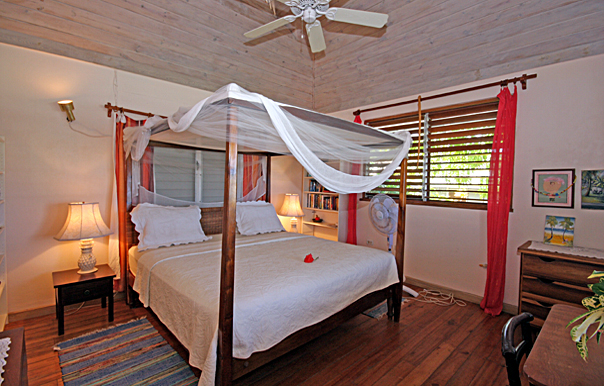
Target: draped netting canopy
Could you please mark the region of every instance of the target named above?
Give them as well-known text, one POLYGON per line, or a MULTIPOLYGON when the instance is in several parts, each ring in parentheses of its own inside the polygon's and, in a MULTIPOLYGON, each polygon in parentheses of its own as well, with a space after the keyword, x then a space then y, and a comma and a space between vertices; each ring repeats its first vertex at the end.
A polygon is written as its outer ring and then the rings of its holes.
POLYGON ((129 128, 124 134, 125 148, 135 161, 140 160, 150 140, 205 149, 225 150, 229 139, 237 142, 239 152, 246 153, 263 152, 276 155, 293 155, 310 174, 328 189, 342 194, 366 192, 380 185, 391 176, 408 153, 412 140, 408 132, 389 133, 327 115, 276 102, 259 94, 249 92, 235 84, 228 84, 191 108, 182 108, 167 119, 152 117, 142 126, 129 128), (352 164, 371 165, 371 175, 354 175, 350 173, 352 164), (229 127, 236 128, 229 133, 229 127))

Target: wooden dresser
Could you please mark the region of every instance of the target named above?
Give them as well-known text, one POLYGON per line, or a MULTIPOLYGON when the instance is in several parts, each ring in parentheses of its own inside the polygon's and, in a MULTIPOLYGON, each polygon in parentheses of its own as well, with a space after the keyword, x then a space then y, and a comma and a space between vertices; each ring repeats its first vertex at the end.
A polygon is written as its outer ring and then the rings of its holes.
POLYGON ((4 379, 2 386, 28 386, 28 380, 27 359, 24 332, 24 328, 21 327, 16 329, 6 330, 0 333, 0 338, 11 338, 10 348, 2 376, 4 379))
POLYGON ((528 241, 517 249, 521 256, 521 264, 519 298, 519 312, 531 312, 535 318, 532 324, 541 327, 551 308, 555 304, 568 304, 581 306, 582 299, 588 296, 592 296, 593 292, 587 287, 587 283, 597 283, 598 279, 586 279, 595 270, 604 270, 604 259, 600 259, 555 252, 541 251, 529 249, 532 241, 528 241))

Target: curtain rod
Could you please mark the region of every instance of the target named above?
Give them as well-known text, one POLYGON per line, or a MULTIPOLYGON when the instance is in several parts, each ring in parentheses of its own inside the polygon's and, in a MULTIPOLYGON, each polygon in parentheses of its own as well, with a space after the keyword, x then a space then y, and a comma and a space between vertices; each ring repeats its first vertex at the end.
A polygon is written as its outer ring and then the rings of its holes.
MULTIPOLYGON (((114 106, 110 103, 106 103, 103 107, 107 109, 107 117, 111 117, 112 110, 113 111, 118 111, 124 113, 130 113, 138 115, 151 117, 157 114, 155 114, 147 112, 143 112, 135 110, 127 109, 122 107, 114 106)), ((158 115, 160 117, 165 119, 168 117, 164 116, 158 115)))
MULTIPOLYGON (((458 90, 426 97, 421 97, 421 101, 425 101, 444 97, 463 93, 496 86, 504 87, 511 83, 515 83, 520 82, 524 91, 527 87, 527 80, 536 78, 537 74, 524 75, 510 79, 505 79, 500 81, 458 90)), ((387 105, 364 109, 360 109, 353 112, 353 115, 357 116, 364 112, 373 111, 388 108, 400 106, 412 103, 416 103, 419 99, 414 99, 405 101, 387 105)))

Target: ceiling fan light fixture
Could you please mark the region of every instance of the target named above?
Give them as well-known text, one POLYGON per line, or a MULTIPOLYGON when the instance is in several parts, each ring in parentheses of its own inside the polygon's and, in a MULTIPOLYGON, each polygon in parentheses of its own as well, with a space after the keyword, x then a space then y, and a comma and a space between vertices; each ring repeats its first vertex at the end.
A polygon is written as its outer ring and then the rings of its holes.
POLYGON ((326 46, 324 37, 321 25, 318 19, 323 15, 329 20, 375 28, 381 28, 386 25, 388 18, 387 14, 341 8, 329 8, 330 0, 277 0, 288 6, 293 14, 273 21, 248 32, 243 35, 249 38, 255 38, 266 34, 299 18, 302 19, 305 24, 309 43, 312 53, 316 53, 325 50, 326 46))

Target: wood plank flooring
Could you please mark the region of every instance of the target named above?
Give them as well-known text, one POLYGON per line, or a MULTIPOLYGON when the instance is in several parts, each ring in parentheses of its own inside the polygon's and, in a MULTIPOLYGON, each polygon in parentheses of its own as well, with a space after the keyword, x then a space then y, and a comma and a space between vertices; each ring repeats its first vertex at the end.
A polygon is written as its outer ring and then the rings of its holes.
MULTIPOLYGON (((315 385, 422 385, 428 386, 447 385, 507 385, 507 375, 500 349, 501 329, 510 316, 491 317, 483 313, 477 305, 443 307, 411 301, 403 307, 401 323, 397 324, 384 319, 378 320, 362 315, 356 317, 325 335, 234 382, 234 386, 315 385)), ((10 323, 6 329, 25 327, 29 385, 62 385, 58 356, 52 347, 57 343, 92 331, 146 316, 167 340, 186 360, 188 353, 166 329, 152 312, 141 307, 131 309, 121 300, 115 303, 115 322, 108 324, 106 310, 97 305, 86 307, 65 318, 65 336, 57 336, 57 320, 51 315, 10 323)))

